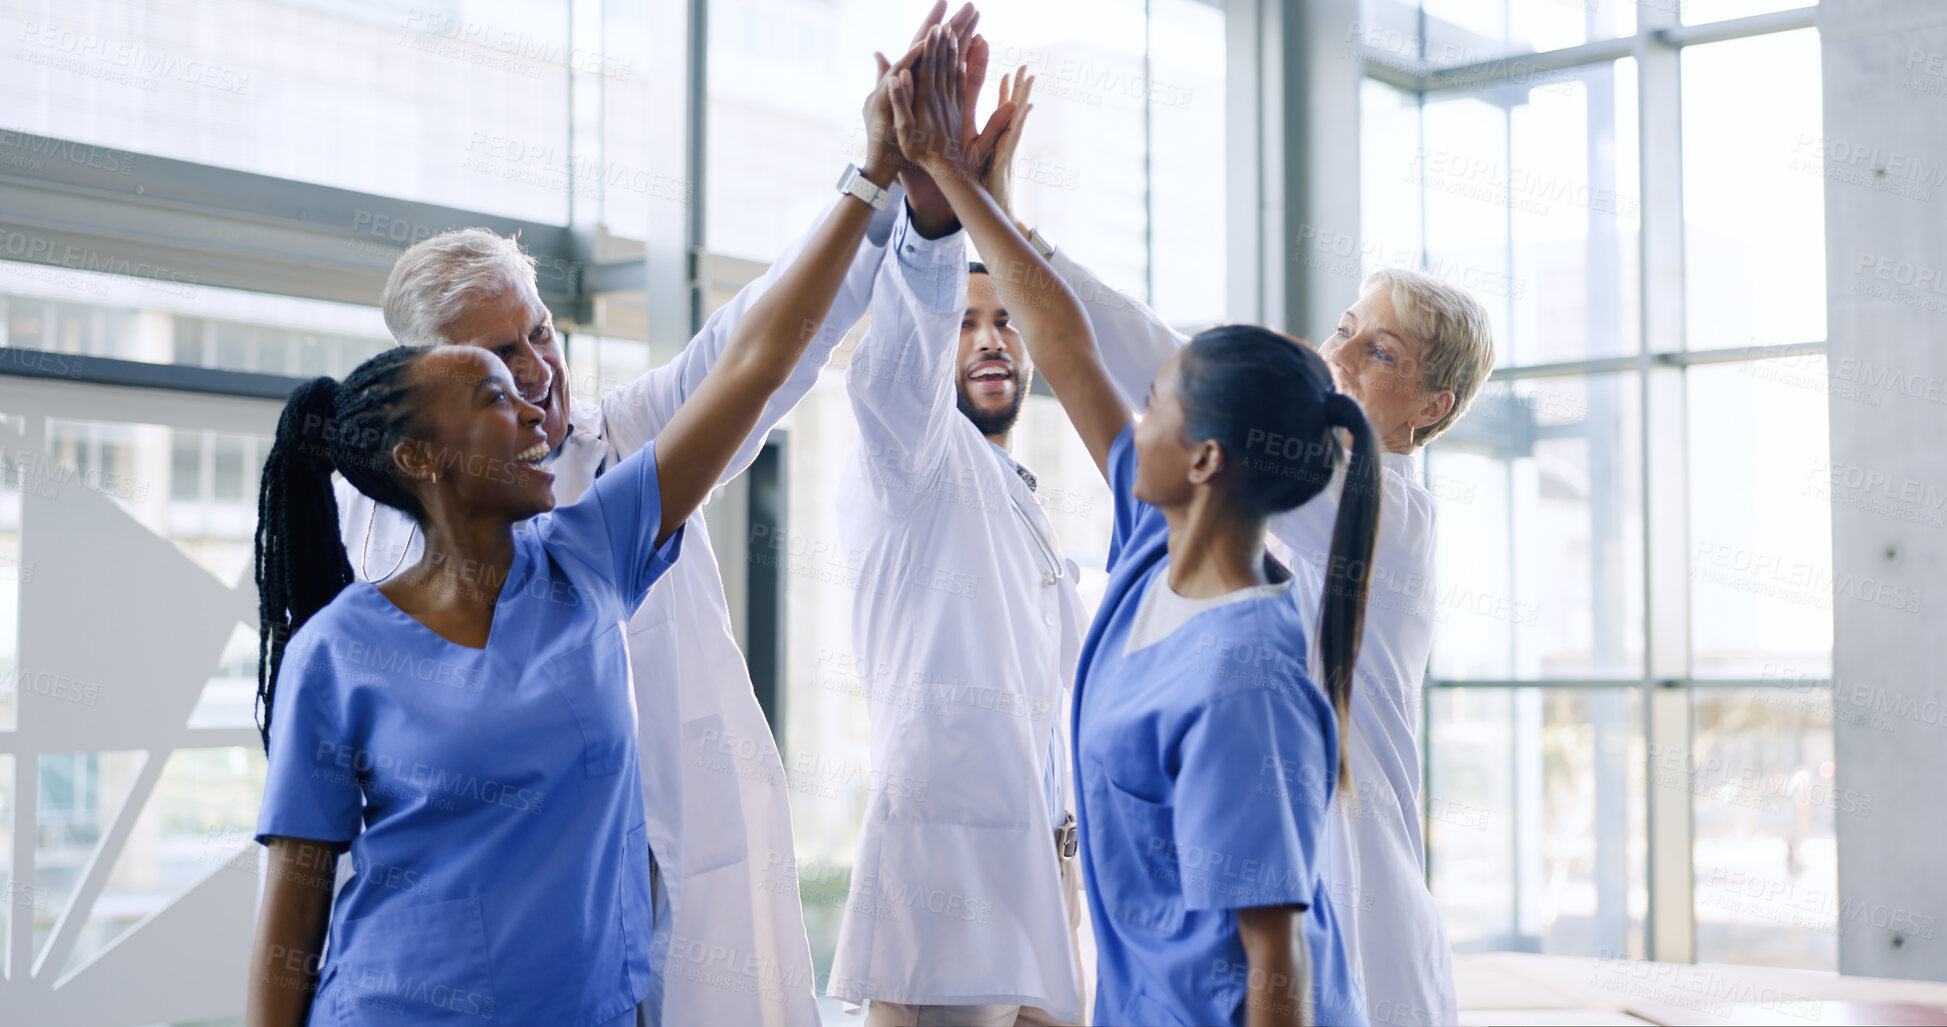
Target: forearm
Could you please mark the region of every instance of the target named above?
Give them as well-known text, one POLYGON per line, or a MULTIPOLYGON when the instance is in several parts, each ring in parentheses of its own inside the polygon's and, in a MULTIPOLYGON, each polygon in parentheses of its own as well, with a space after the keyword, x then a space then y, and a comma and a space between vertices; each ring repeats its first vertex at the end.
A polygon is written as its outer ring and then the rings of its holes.
POLYGON ((1095 357, 1087 314, 1071 289, 1021 234, 986 190, 965 175, 938 175, 938 180, 995 282, 1007 310, 1033 352, 1036 364, 1054 385, 1066 364, 1095 357))
POLYGON ((1009 221, 988 193, 969 179, 949 176, 941 184, 982 256, 1003 301, 1026 342, 1035 366, 1060 402, 1105 478, 1110 447, 1132 417, 1103 369, 1089 321, 1072 291, 1009 221))
MULTIPOLYGON (((735 329, 791 268, 805 258, 807 248, 824 225, 833 207, 858 201, 839 195, 781 252, 759 278, 745 285, 731 300, 715 311, 675 359, 642 375, 603 398, 605 436, 619 458, 629 457, 658 436, 674 413, 693 394, 722 355, 735 329)), ((725 482, 743 471, 754 460, 768 431, 815 385, 822 368, 848 329, 858 322, 871 298, 873 283, 895 215, 891 204, 869 220, 865 241, 858 246, 823 324, 786 384, 773 394, 756 428, 723 473, 725 482)))
POLYGON ((1133 410, 1144 410, 1149 385, 1167 361, 1190 341, 1143 302, 1102 282, 1098 276, 1064 249, 1058 249, 1047 259, 1077 296, 1093 328, 1103 366, 1125 403, 1133 410))
POLYGON ((847 279, 854 258, 874 210, 859 199, 844 197, 789 266, 735 324, 712 373, 722 371, 727 378, 752 376, 752 383, 767 395, 784 384, 829 314, 841 284, 847 279))
POLYGON ((306 1022, 314 994, 329 918, 335 862, 335 851, 315 843, 283 838, 272 840, 263 901, 253 941, 247 995, 247 1027, 300 1027, 306 1022))
MULTIPOLYGON (((655 543, 660 547, 703 502, 756 426, 772 394, 785 384, 824 320, 872 214, 870 205, 850 198, 837 206, 794 264, 736 326, 721 358, 689 400, 674 414, 655 442, 662 516, 655 543)), ((889 171, 871 180, 883 186, 892 179, 889 171)))
POLYGON ((1238 910, 1239 935, 1245 949, 1248 967, 1245 1001, 1247 1027, 1297 1027, 1310 1023, 1308 1004, 1311 982, 1302 928, 1303 912, 1290 907, 1263 907, 1238 910))

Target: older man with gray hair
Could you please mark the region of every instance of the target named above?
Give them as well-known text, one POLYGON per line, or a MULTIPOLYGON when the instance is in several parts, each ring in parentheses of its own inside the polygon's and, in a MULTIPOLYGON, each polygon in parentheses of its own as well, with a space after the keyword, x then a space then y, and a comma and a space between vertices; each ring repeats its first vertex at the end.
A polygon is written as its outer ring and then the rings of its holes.
MULTIPOLYGON (((719 571, 699 509, 686 539, 684 559, 656 585, 630 622, 628 642, 639 714, 638 735, 654 882, 654 979, 643 1011, 662 1024, 816 1025, 813 972, 796 882, 788 794, 780 758, 734 638, 719 571)), ((384 292, 384 319, 397 340, 410 346, 467 345, 492 351, 507 364, 524 399, 542 407, 557 504, 574 502, 597 476, 649 443, 706 375, 738 321, 798 256, 806 239, 785 250, 764 275, 715 313, 676 359, 611 392, 598 403, 574 399, 552 316, 538 297, 534 260, 513 240, 473 227, 436 236, 411 247, 397 261, 384 292)), ((826 319, 789 383, 775 393, 758 425, 723 475, 728 482, 753 462, 771 428, 810 390, 834 347, 865 312, 896 207, 889 203, 875 218, 826 319)), ((424 546, 410 517, 372 502, 340 480, 337 491, 343 541, 358 579, 378 582, 418 561, 424 546)))

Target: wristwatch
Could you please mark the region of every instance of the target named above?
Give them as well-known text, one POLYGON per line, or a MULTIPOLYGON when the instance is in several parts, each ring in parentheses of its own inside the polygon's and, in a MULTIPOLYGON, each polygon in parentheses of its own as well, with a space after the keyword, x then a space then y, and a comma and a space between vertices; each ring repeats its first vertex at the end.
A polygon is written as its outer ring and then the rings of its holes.
POLYGON ((1051 258, 1054 253, 1055 247, 1040 234, 1037 227, 1028 227, 1026 235, 1027 240, 1034 249, 1045 259, 1051 258))
POLYGON ((870 182, 856 164, 848 164, 837 183, 836 187, 840 192, 855 196, 876 210, 883 210, 886 206, 890 195, 889 190, 870 182))

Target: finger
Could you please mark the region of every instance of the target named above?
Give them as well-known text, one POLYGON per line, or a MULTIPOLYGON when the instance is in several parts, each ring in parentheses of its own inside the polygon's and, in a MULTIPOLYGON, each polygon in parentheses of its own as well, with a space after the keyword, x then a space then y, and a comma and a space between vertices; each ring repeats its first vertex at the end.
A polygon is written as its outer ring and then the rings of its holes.
POLYGON ((925 46, 925 39, 922 38, 914 43, 910 49, 891 65, 893 69, 910 69, 916 65, 922 57, 925 46))
POLYGON ((947 62, 947 42, 953 37, 943 28, 938 28, 932 33, 924 60, 924 74, 923 78, 928 95, 922 102, 930 105, 941 92, 944 78, 943 69, 947 62))
POLYGON ((966 111, 966 122, 972 125, 975 103, 983 87, 988 68, 989 48, 984 36, 974 35, 966 48, 966 77, 962 95, 966 111))
POLYGON ((931 29, 940 24, 945 15, 947 7, 947 0, 937 0, 934 4, 914 35, 912 42, 917 44, 923 41, 931 29))
POLYGON ((876 66, 876 78, 883 79, 887 73, 890 67, 890 63, 881 52, 875 51, 873 55, 876 66))
POLYGON ((970 31, 973 25, 978 19, 978 12, 972 3, 968 2, 961 7, 946 25, 954 34, 964 34, 970 31))
POLYGON ((1010 161, 1016 150, 1029 115, 1033 109, 1034 105, 1030 104, 1018 110, 1011 124, 1010 129, 999 144, 1001 149, 1005 150, 1006 156, 1010 161))
POLYGON ((975 153, 985 155, 991 152, 1016 115, 1018 109, 1012 102, 1004 102, 995 109, 973 144, 975 153))
POLYGON ((907 150, 913 134, 913 118, 909 73, 902 70, 887 79, 889 99, 892 110, 894 136, 902 152, 907 150))
POLYGON ((940 75, 940 81, 943 97, 957 104, 960 96, 959 88, 962 81, 961 52, 961 38, 947 33, 944 40, 944 48, 945 52, 940 75))
POLYGON ((1008 103, 1011 95, 1012 76, 1007 75, 1003 75, 998 82, 998 95, 997 102, 1003 104, 1008 103))

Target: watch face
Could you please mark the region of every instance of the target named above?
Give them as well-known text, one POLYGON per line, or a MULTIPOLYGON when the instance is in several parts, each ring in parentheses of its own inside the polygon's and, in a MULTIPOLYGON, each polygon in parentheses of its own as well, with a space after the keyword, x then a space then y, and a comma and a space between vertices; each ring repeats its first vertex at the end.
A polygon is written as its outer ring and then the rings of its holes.
POLYGON ((850 191, 851 183, 859 173, 856 164, 848 164, 846 168, 842 171, 836 187, 842 191, 850 191))

